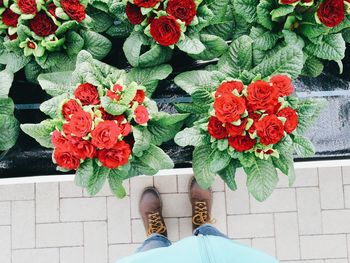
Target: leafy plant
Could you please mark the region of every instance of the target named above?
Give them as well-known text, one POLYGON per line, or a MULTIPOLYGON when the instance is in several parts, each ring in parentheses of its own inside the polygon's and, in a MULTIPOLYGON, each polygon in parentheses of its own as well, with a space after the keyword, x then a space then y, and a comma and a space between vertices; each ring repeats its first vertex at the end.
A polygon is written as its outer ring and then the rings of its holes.
POLYGON ((248 36, 241 36, 231 44, 228 50, 219 60, 215 66, 211 66, 205 70, 186 72, 181 74, 175 78, 175 83, 192 97, 192 103, 176 105, 179 111, 195 114, 196 118, 192 125, 177 134, 174 141, 182 147, 189 146, 194 146, 193 159, 193 169, 198 182, 202 187, 207 188, 211 186, 217 174, 223 179, 232 190, 236 190, 235 175, 236 169, 242 167, 247 175, 247 186, 250 193, 259 201, 264 201, 272 192, 278 181, 276 168, 289 177, 290 185, 294 182, 293 151, 297 152, 301 157, 309 157, 313 155, 315 150, 312 144, 303 134, 313 123, 322 110, 324 104, 324 100, 300 100, 292 94, 294 90, 291 79, 298 77, 302 69, 303 53, 297 46, 287 44, 281 47, 279 51, 258 64, 254 63, 254 48, 255 42, 248 36))
POLYGON ((78 185, 86 188, 91 195, 95 195, 102 187, 106 180, 117 197, 122 198, 126 194, 122 184, 123 180, 138 175, 155 175, 159 170, 173 168, 173 162, 167 154, 159 147, 162 143, 172 139, 181 128, 188 114, 170 114, 158 111, 156 103, 148 98, 158 81, 167 77, 172 71, 171 67, 167 65, 158 66, 152 69, 146 69, 143 73, 136 69, 127 72, 113 67, 93 59, 92 55, 85 51, 81 51, 78 56, 75 72, 62 72, 43 74, 39 76, 39 82, 44 90, 54 97, 41 105, 40 110, 51 118, 38 124, 26 124, 20 125, 23 131, 38 141, 42 146, 53 149, 53 160, 61 171, 77 170, 75 180, 78 185), (151 72, 158 73, 145 75, 151 72))

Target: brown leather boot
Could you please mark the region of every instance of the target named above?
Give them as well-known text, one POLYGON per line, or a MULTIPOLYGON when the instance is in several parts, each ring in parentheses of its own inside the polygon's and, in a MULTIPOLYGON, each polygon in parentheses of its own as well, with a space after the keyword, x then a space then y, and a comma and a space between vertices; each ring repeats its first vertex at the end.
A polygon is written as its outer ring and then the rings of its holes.
POLYGON ((211 216, 212 205, 213 201, 213 197, 211 188, 207 189, 202 189, 198 184, 195 178, 193 177, 190 181, 190 190, 189 188, 190 201, 192 205, 192 224, 193 230, 194 230, 200 226, 207 223, 212 223, 211 216))
POLYGON ((149 187, 144 190, 139 203, 139 210, 148 236, 154 233, 163 234, 161 235, 167 236, 167 230, 162 213, 162 204, 161 200, 160 195, 156 188, 152 187, 149 187))

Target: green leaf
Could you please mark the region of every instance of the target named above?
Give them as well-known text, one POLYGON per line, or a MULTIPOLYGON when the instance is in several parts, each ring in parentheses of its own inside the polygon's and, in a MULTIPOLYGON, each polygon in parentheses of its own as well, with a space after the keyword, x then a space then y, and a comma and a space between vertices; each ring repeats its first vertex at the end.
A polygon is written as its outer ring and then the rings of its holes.
POLYGON ((213 155, 212 154, 212 159, 210 163, 209 168, 210 172, 215 173, 217 173, 222 170, 226 168, 229 164, 231 160, 231 156, 226 152, 228 151, 215 151, 213 155))
POLYGON ((155 122, 156 120, 158 124, 165 127, 168 126, 174 125, 179 123, 183 123, 187 118, 190 115, 186 114, 169 114, 164 112, 160 112, 156 114, 152 117, 155 122))
POLYGON ((218 68, 220 72, 234 78, 238 78, 241 73, 245 70, 250 70, 252 66, 252 48, 253 40, 248 36, 243 36, 233 41, 228 50, 220 59, 218 63, 218 68))
POLYGON ((296 46, 290 46, 290 45, 283 48, 277 52, 269 58, 264 60, 261 64, 258 65, 251 71, 254 75, 261 74, 263 79, 264 78, 275 75, 282 74, 286 74, 290 75, 295 80, 300 74, 304 63, 304 59, 303 52, 300 47, 296 46))
POLYGON ((0 97, 7 97, 9 93, 10 88, 11 88, 14 77, 14 74, 11 72, 7 70, 4 70, 0 72, 0 97))
POLYGON ((48 148, 53 148, 53 146, 51 140, 51 134, 56 128, 56 122, 52 120, 45 120, 38 124, 23 124, 20 126, 23 132, 34 138, 41 146, 48 148))
POLYGON ((261 27, 252 27, 251 31, 250 36, 254 41, 254 48, 264 51, 266 51, 273 48, 276 44, 280 37, 279 35, 272 32, 261 27))
POLYGON ((0 97, 0 104, 1 114, 6 115, 12 115, 15 107, 12 99, 7 97, 0 97))
POLYGON ((106 111, 108 113, 116 116, 119 115, 123 114, 128 108, 128 106, 119 104, 113 101, 108 97, 102 97, 101 100, 101 104, 102 106, 106 111))
POLYGON ((129 174, 130 177, 132 177, 140 175, 153 175, 157 174, 158 170, 154 169, 147 164, 142 162, 141 163, 141 158, 135 157, 134 157, 131 162, 129 174))
POLYGON ((195 177, 198 183, 202 188, 206 189, 210 187, 213 183, 215 179, 215 173, 210 172, 210 163, 212 159, 212 150, 210 145, 202 145, 197 147, 196 147, 193 153, 193 168, 195 177))
POLYGON ((295 135, 293 139, 294 144, 294 148, 297 154, 302 157, 311 157, 315 155, 315 149, 311 141, 307 138, 299 135, 295 135))
POLYGON ((180 146, 182 147, 191 146, 198 146, 202 145, 207 135, 203 134, 202 134, 200 130, 193 127, 191 128, 186 128, 178 133, 176 135, 174 139, 175 143, 180 146))
POLYGON ((136 126, 134 127, 133 128, 133 138, 134 136, 135 143, 133 147, 133 152, 137 157, 141 157, 144 151, 148 150, 150 146, 151 142, 151 135, 147 128, 148 127, 136 126))
POLYGON ((59 72, 43 74, 39 75, 38 80, 43 90, 45 90, 49 95, 53 96, 57 96, 61 95, 65 93, 72 93, 73 88, 72 87, 72 73, 73 72, 70 71, 66 72, 59 72))
POLYGON ((293 5, 283 5, 271 11, 271 13, 272 21, 277 21, 277 22, 282 18, 292 13, 294 13, 293 12, 295 8, 293 5))
POLYGON ((142 158, 140 158, 141 163, 148 166, 153 169, 159 171, 165 169, 171 169, 175 166, 173 162, 170 158, 163 150, 156 146, 152 144, 151 144, 148 150, 143 153, 142 158))
POLYGON ((233 0, 235 11, 236 13, 240 14, 244 14, 244 19, 249 23, 251 23, 255 21, 256 20, 257 12, 257 6, 259 3, 259 1, 257 0, 235 0, 234 2, 233 0))
POLYGON ((276 0, 261 0, 257 7, 257 19, 259 24, 270 30, 272 30, 274 22, 273 23, 271 13, 274 9, 278 8, 278 1, 276 0))
POLYGON ((92 20, 89 26, 91 26, 92 30, 99 33, 104 32, 110 28, 113 24, 114 20, 110 15, 103 11, 93 7, 94 6, 89 5, 88 8, 88 13, 92 20))
POLYGON ((306 60, 301 74, 305 76, 313 77, 317 77, 318 76, 323 72, 324 66, 322 62, 317 58, 313 56, 308 56, 306 60))
POLYGON ((145 86, 147 89, 146 93, 147 97, 150 97, 153 93, 157 87, 159 80, 161 80, 165 79, 170 75, 172 71, 172 67, 169 65, 159 65, 161 66, 157 66, 150 68, 133 68, 127 75, 127 82, 132 83, 130 82, 135 82, 139 85, 145 86))
POLYGON ((44 113, 52 118, 56 118, 60 117, 60 113, 58 112, 60 104, 61 104, 64 99, 68 98, 68 94, 64 94, 57 96, 45 102, 40 105, 40 110, 44 113))
POLYGON ((119 175, 119 171, 120 170, 114 169, 109 173, 108 179, 109 185, 111 190, 117 198, 121 199, 125 197, 126 195, 126 193, 125 188, 124 188, 122 183, 123 181, 119 175))
POLYGON ((108 177, 111 170, 109 168, 102 166, 97 166, 99 165, 95 162, 93 166, 93 172, 92 176, 89 177, 89 179, 87 187, 87 191, 90 196, 95 196, 102 188, 105 183, 107 177, 108 177))
POLYGON ((19 132, 19 123, 14 116, 2 114, 0 114, 0 151, 4 151, 9 149, 15 145, 19 132))
POLYGON ((218 172, 219 175, 229 188, 233 191, 237 190, 237 185, 235 180, 235 176, 237 164, 237 161, 233 160, 232 160, 230 164, 224 169, 218 172))
POLYGON ((87 188, 90 180, 90 178, 94 173, 93 159, 86 159, 85 161, 81 163, 77 171, 76 170, 75 178, 74 180, 76 185, 82 187, 87 188))
POLYGON ((312 126, 323 110, 326 104, 326 100, 320 99, 314 99, 310 100, 304 100, 300 101, 298 107, 297 105, 297 110, 299 119, 298 122, 297 133, 302 134, 304 134, 308 129, 312 127, 312 126))
POLYGON ((179 49, 188 54, 199 54, 203 52, 206 48, 204 44, 201 41, 198 34, 193 34, 195 35, 186 36, 184 40, 180 41, 176 44, 179 49))
POLYGON ((201 114, 206 113, 208 112, 208 108, 207 105, 199 105, 191 103, 179 103, 175 104, 175 107, 178 112, 183 113, 201 114))
POLYGON ((112 43, 105 37, 97 33, 92 31, 82 30, 80 33, 84 40, 84 49, 90 53, 94 58, 100 60, 104 58, 110 51, 112 47, 112 43))
POLYGON ((244 170, 247 175, 247 183, 248 191, 253 195, 255 199, 261 202, 266 200, 272 193, 278 182, 278 176, 275 168, 271 160, 262 160, 255 157, 254 161, 250 167, 243 166, 244 170))
POLYGON ((84 45, 84 40, 79 34, 74 31, 69 31, 66 35, 65 46, 66 44, 67 50, 67 54, 70 56, 74 56, 76 55, 83 49, 84 45))
POLYGON ((345 42, 341 34, 339 33, 340 34, 335 34, 327 35, 323 36, 323 37, 322 41, 316 44, 310 42, 305 48, 307 53, 319 58, 327 60, 331 60, 338 61, 342 60, 345 56, 345 52, 346 48, 345 42))
POLYGON ((198 54, 189 54, 193 59, 198 60, 211 60, 221 56, 228 48, 228 46, 225 40, 224 40, 220 37, 215 35, 205 34, 200 34, 200 39, 202 43, 205 47, 204 51, 198 54))

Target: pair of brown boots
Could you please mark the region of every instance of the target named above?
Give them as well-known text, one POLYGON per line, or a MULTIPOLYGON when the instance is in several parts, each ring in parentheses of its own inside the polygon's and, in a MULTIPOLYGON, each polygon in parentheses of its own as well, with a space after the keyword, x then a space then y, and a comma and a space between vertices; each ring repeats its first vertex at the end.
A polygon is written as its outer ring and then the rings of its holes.
MULTIPOLYGON (((157 233, 162 235, 167 236, 167 230, 162 213, 162 203, 160 195, 156 188, 150 187, 145 189, 141 197, 139 205, 140 213, 148 236, 152 234, 157 233)), ((190 180, 189 187, 189 197, 192 207, 192 224, 193 230, 204 224, 211 222, 211 214, 212 202, 213 198, 211 189, 202 189, 198 184, 194 177, 190 180)))

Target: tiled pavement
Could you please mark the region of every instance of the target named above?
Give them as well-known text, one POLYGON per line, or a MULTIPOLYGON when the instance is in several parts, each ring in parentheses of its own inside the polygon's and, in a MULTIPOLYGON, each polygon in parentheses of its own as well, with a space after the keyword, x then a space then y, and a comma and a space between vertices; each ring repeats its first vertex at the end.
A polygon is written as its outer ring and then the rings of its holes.
MULTIPOLYGON (((132 253, 145 237, 143 226, 138 214, 137 205, 140 193, 144 187, 154 184, 162 192, 166 222, 171 240, 175 241, 191 234, 191 212, 187 194, 189 175, 179 176, 147 177, 134 178, 126 184, 129 195, 121 201, 113 197, 106 186, 97 197, 88 197, 84 191, 74 186, 72 182, 29 184, 0 186, 0 263, 107 263, 132 253)), ((216 220, 216 226, 232 238, 248 245, 267 252, 284 262, 317 263, 350 263, 350 168, 336 168, 308 169, 297 170, 297 180, 293 188, 288 188, 286 177, 281 177, 281 183, 270 199, 263 203, 259 203, 249 196, 244 185, 244 176, 242 172, 237 175, 239 190, 235 192, 225 189, 223 183, 218 180, 213 188, 214 192, 214 208, 213 215, 216 220)))

